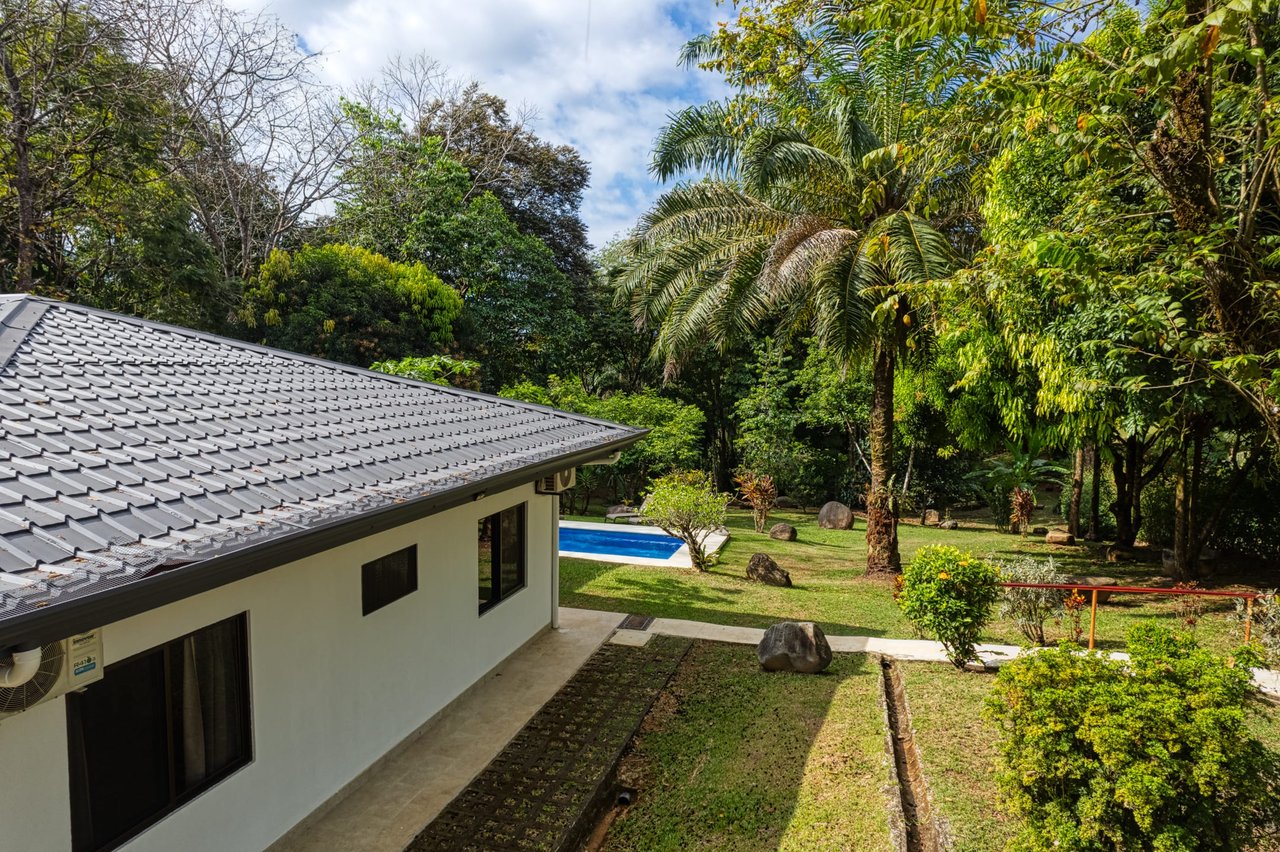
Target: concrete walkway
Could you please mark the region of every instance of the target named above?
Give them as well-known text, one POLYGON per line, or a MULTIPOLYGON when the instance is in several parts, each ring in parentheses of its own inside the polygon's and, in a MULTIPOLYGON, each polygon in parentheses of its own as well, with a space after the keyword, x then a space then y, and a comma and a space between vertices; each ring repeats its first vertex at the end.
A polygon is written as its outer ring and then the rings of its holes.
POLYGON ((560 629, 544 633, 522 648, 440 713, 417 736, 402 744, 366 775, 362 782, 329 809, 317 812, 270 847, 270 852, 400 852, 485 768, 543 705, 549 701, 611 634, 625 614, 561 608, 560 629))
MULTIPOLYGON (((759 643, 764 633, 764 629, 722 625, 677 619, 656 618, 646 630, 617 630, 609 641, 620 644, 641 645, 646 643, 651 635, 659 634, 715 641, 754 645, 759 643)), ((892 639, 864 636, 839 636, 827 635, 832 651, 879 654, 901 660, 939 662, 948 662, 941 643, 926 640, 892 639)), ((1008 661, 1032 649, 1009 645, 981 644, 976 647, 984 663, 995 665, 1008 661)), ((1280 698, 1280 671, 1254 670, 1254 680, 1262 692, 1280 698)), ((1123 658, 1124 654, 1114 653, 1111 655, 1123 658)))

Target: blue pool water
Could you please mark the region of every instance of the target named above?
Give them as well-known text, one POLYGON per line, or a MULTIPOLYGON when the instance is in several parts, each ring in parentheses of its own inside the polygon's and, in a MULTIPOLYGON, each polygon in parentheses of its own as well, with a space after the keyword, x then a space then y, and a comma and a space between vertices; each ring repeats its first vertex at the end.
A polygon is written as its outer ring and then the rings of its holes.
POLYGON ((661 559, 668 559, 683 545, 681 541, 671 536, 639 533, 623 529, 617 530, 601 530, 560 527, 560 549, 563 551, 661 559))

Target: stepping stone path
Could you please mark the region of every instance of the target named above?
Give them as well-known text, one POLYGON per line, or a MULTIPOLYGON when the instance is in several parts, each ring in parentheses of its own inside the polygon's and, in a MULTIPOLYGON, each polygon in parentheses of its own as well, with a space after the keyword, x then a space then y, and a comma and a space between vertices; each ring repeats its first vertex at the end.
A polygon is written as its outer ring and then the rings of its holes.
POLYGON ((691 646, 691 640, 658 635, 643 647, 604 644, 483 771, 406 848, 406 852, 474 852, 509 849, 548 851, 575 848, 593 827, 598 804, 611 783, 619 758, 653 703, 691 646))

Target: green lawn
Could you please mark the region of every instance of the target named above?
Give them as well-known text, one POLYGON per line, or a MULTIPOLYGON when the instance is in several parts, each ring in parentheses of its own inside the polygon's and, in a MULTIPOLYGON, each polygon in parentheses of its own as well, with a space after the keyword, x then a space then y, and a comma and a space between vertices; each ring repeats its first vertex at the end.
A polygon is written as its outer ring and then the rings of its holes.
POLYGON ((886 804, 890 773, 879 701, 879 669, 874 659, 863 655, 837 655, 828 672, 818 676, 762 672, 751 647, 697 642, 645 722, 620 770, 620 781, 640 790, 637 800, 611 827, 603 848, 644 852, 667 850, 891 850, 886 804))
MULTIPOLYGON (((855 530, 835 531, 818 528, 815 515, 780 511, 770 519, 794 524, 800 533, 797 542, 781 542, 754 532, 749 513, 735 510, 728 521, 732 536, 712 571, 629 566, 573 559, 561 560, 561 603, 565 606, 697 620, 730 625, 765 627, 780 620, 814 620, 830 633, 910 638, 914 634, 893 603, 889 581, 865 578, 865 531, 860 522, 855 530), (746 581, 745 566, 754 552, 766 552, 791 574, 795 587, 787 590, 746 581)), ((1104 574, 1129 582, 1141 582, 1152 575, 1152 565, 1106 565, 1104 546, 1053 547, 1033 538, 1025 539, 986 528, 949 531, 904 524, 900 528, 901 551, 906 561, 923 545, 950 543, 982 556, 1010 559, 1026 554, 1048 559, 1051 555, 1064 571, 1080 574, 1104 574)), ((1174 626, 1182 624, 1171 599, 1119 597, 1099 608, 1098 635, 1100 648, 1121 648, 1127 628, 1141 620, 1153 617, 1174 626)), ((1225 651, 1242 639, 1230 600, 1215 603, 1196 628, 1204 645, 1225 651)), ((983 641, 1022 644, 1022 637, 1012 623, 998 621, 989 626, 983 641)), ((1050 639, 1056 641, 1064 631, 1050 628, 1050 639)))
MULTIPOLYGON (((954 852, 1000 852, 1017 828, 1011 819, 1001 815, 992 771, 997 755, 993 740, 998 732, 981 718, 983 699, 993 685, 994 675, 958 672, 943 664, 907 663, 900 664, 912 715, 916 744, 939 815, 952 840, 954 852)), ((1280 748, 1280 708, 1259 698, 1251 726, 1256 736, 1271 748, 1280 748)))

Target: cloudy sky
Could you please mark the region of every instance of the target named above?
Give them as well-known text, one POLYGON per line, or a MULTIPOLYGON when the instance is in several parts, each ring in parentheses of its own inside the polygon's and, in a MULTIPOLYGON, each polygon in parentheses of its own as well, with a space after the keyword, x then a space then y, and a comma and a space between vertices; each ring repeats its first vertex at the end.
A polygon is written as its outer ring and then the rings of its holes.
POLYGON ((575 145, 592 164, 592 184, 585 197, 583 215, 597 246, 627 230, 660 190, 646 172, 652 140, 670 111, 723 93, 714 75, 677 67, 678 50, 690 36, 710 30, 727 12, 712 0, 265 0, 235 0, 239 7, 270 10, 296 31, 308 49, 324 53, 326 72, 339 84, 372 77, 390 56, 424 53, 446 64, 457 75, 479 80, 485 89, 507 99, 512 106, 528 105, 539 116, 535 129, 543 138, 575 145))

